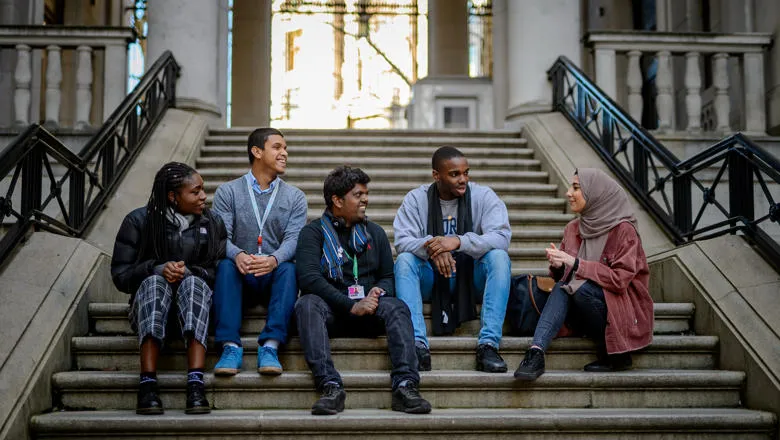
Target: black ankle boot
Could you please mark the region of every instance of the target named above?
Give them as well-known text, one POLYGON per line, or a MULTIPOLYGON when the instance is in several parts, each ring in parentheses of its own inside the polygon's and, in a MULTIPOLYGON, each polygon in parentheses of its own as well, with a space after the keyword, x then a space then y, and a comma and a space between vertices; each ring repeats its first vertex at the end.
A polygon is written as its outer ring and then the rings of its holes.
POLYGON ((418 371, 431 371, 432 368, 431 363, 431 356, 430 349, 422 343, 415 344, 415 349, 418 361, 418 371))
POLYGON ((619 354, 610 355, 588 364, 584 366, 584 371, 589 372, 616 372, 628 370, 632 368, 632 359, 630 353, 621 353, 619 354))
POLYGON ((136 413, 143 415, 158 415, 164 413, 163 405, 159 397, 159 391, 157 381, 149 381, 140 384, 137 397, 137 404, 136 413))
POLYGON ((431 404, 421 396, 416 384, 409 383, 398 387, 393 391, 392 395, 391 410, 396 411, 412 414, 426 414, 431 412, 431 404))
POLYGON ((493 373, 502 373, 507 371, 507 366, 505 362, 498 352, 496 348, 488 344, 480 344, 477 349, 476 360, 476 370, 493 373))
POLYGON ((310 412, 314 415, 334 415, 344 410, 346 394, 342 386, 336 383, 326 383, 321 390, 321 396, 313 406, 310 412))
POLYGON ((545 372, 545 365, 544 352, 538 348, 531 348, 526 352, 525 356, 514 373, 514 377, 519 380, 528 381, 532 381, 536 379, 545 372))
POLYGON ((187 383, 187 393, 185 414, 206 414, 211 412, 210 405, 205 395, 205 385, 201 382, 191 381, 187 383))

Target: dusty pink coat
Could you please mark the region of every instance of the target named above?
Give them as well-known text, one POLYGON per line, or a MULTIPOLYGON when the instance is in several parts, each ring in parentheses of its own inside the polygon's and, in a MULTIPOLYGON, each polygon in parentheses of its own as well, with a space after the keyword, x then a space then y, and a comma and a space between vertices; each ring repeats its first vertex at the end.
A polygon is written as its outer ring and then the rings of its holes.
MULTIPOLYGON (((592 280, 603 288, 607 307, 607 325, 605 333, 606 348, 609 354, 621 353, 637 350, 652 343, 654 319, 653 303, 648 290, 649 270, 640 239, 635 229, 631 224, 624 222, 611 229, 599 262, 580 260, 575 278, 592 280)), ((576 258, 582 239, 579 232, 579 218, 567 223, 560 248, 576 258)))

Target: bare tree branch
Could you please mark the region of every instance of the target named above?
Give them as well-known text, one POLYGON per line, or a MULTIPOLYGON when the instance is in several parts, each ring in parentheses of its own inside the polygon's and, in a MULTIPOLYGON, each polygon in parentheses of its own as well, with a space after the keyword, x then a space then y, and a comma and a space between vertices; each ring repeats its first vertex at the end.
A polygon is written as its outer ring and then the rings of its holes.
MULTIPOLYGON (((391 68, 407 85, 411 87, 412 83, 409 79, 396 64, 392 62, 388 56, 372 41, 369 36, 366 36, 366 40, 370 47, 375 50, 377 54, 381 56, 388 64, 391 68)), ((344 34, 359 40, 360 36, 347 32, 343 27, 339 27, 329 22, 327 24, 336 30, 344 34)))

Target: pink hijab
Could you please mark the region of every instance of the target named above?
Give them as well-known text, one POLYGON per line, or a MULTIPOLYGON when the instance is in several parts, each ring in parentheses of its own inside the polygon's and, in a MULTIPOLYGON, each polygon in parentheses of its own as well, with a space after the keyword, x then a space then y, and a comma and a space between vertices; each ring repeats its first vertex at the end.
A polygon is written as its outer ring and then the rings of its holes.
MULTIPOLYGON (((619 184, 600 169, 590 168, 580 168, 575 172, 579 177, 580 186, 586 203, 584 208, 580 215, 579 232, 582 240, 577 257, 582 260, 595 261, 599 260, 606 244, 609 231, 622 222, 627 222, 636 228, 637 222, 627 195, 619 184)), ((573 279, 569 284, 572 294, 586 281, 573 279)))

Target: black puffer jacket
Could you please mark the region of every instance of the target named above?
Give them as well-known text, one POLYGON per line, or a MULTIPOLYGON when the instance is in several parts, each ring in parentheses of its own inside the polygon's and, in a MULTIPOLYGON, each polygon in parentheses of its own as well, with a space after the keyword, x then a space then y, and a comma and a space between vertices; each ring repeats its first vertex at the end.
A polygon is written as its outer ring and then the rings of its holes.
MULTIPOLYGON (((192 274, 204 279, 212 288, 215 280, 216 267, 220 259, 224 258, 227 233, 221 219, 215 215, 208 216, 202 215, 180 235, 176 226, 168 222, 166 232, 171 261, 183 261, 192 274), (210 221, 217 222, 219 245, 219 255, 212 261, 208 261, 207 233, 210 221)), ((131 211, 124 219, 117 234, 111 264, 111 273, 114 284, 120 291, 131 294, 131 301, 144 279, 154 273, 154 266, 168 262, 156 260, 152 255, 139 255, 147 209, 143 207, 131 211)))

